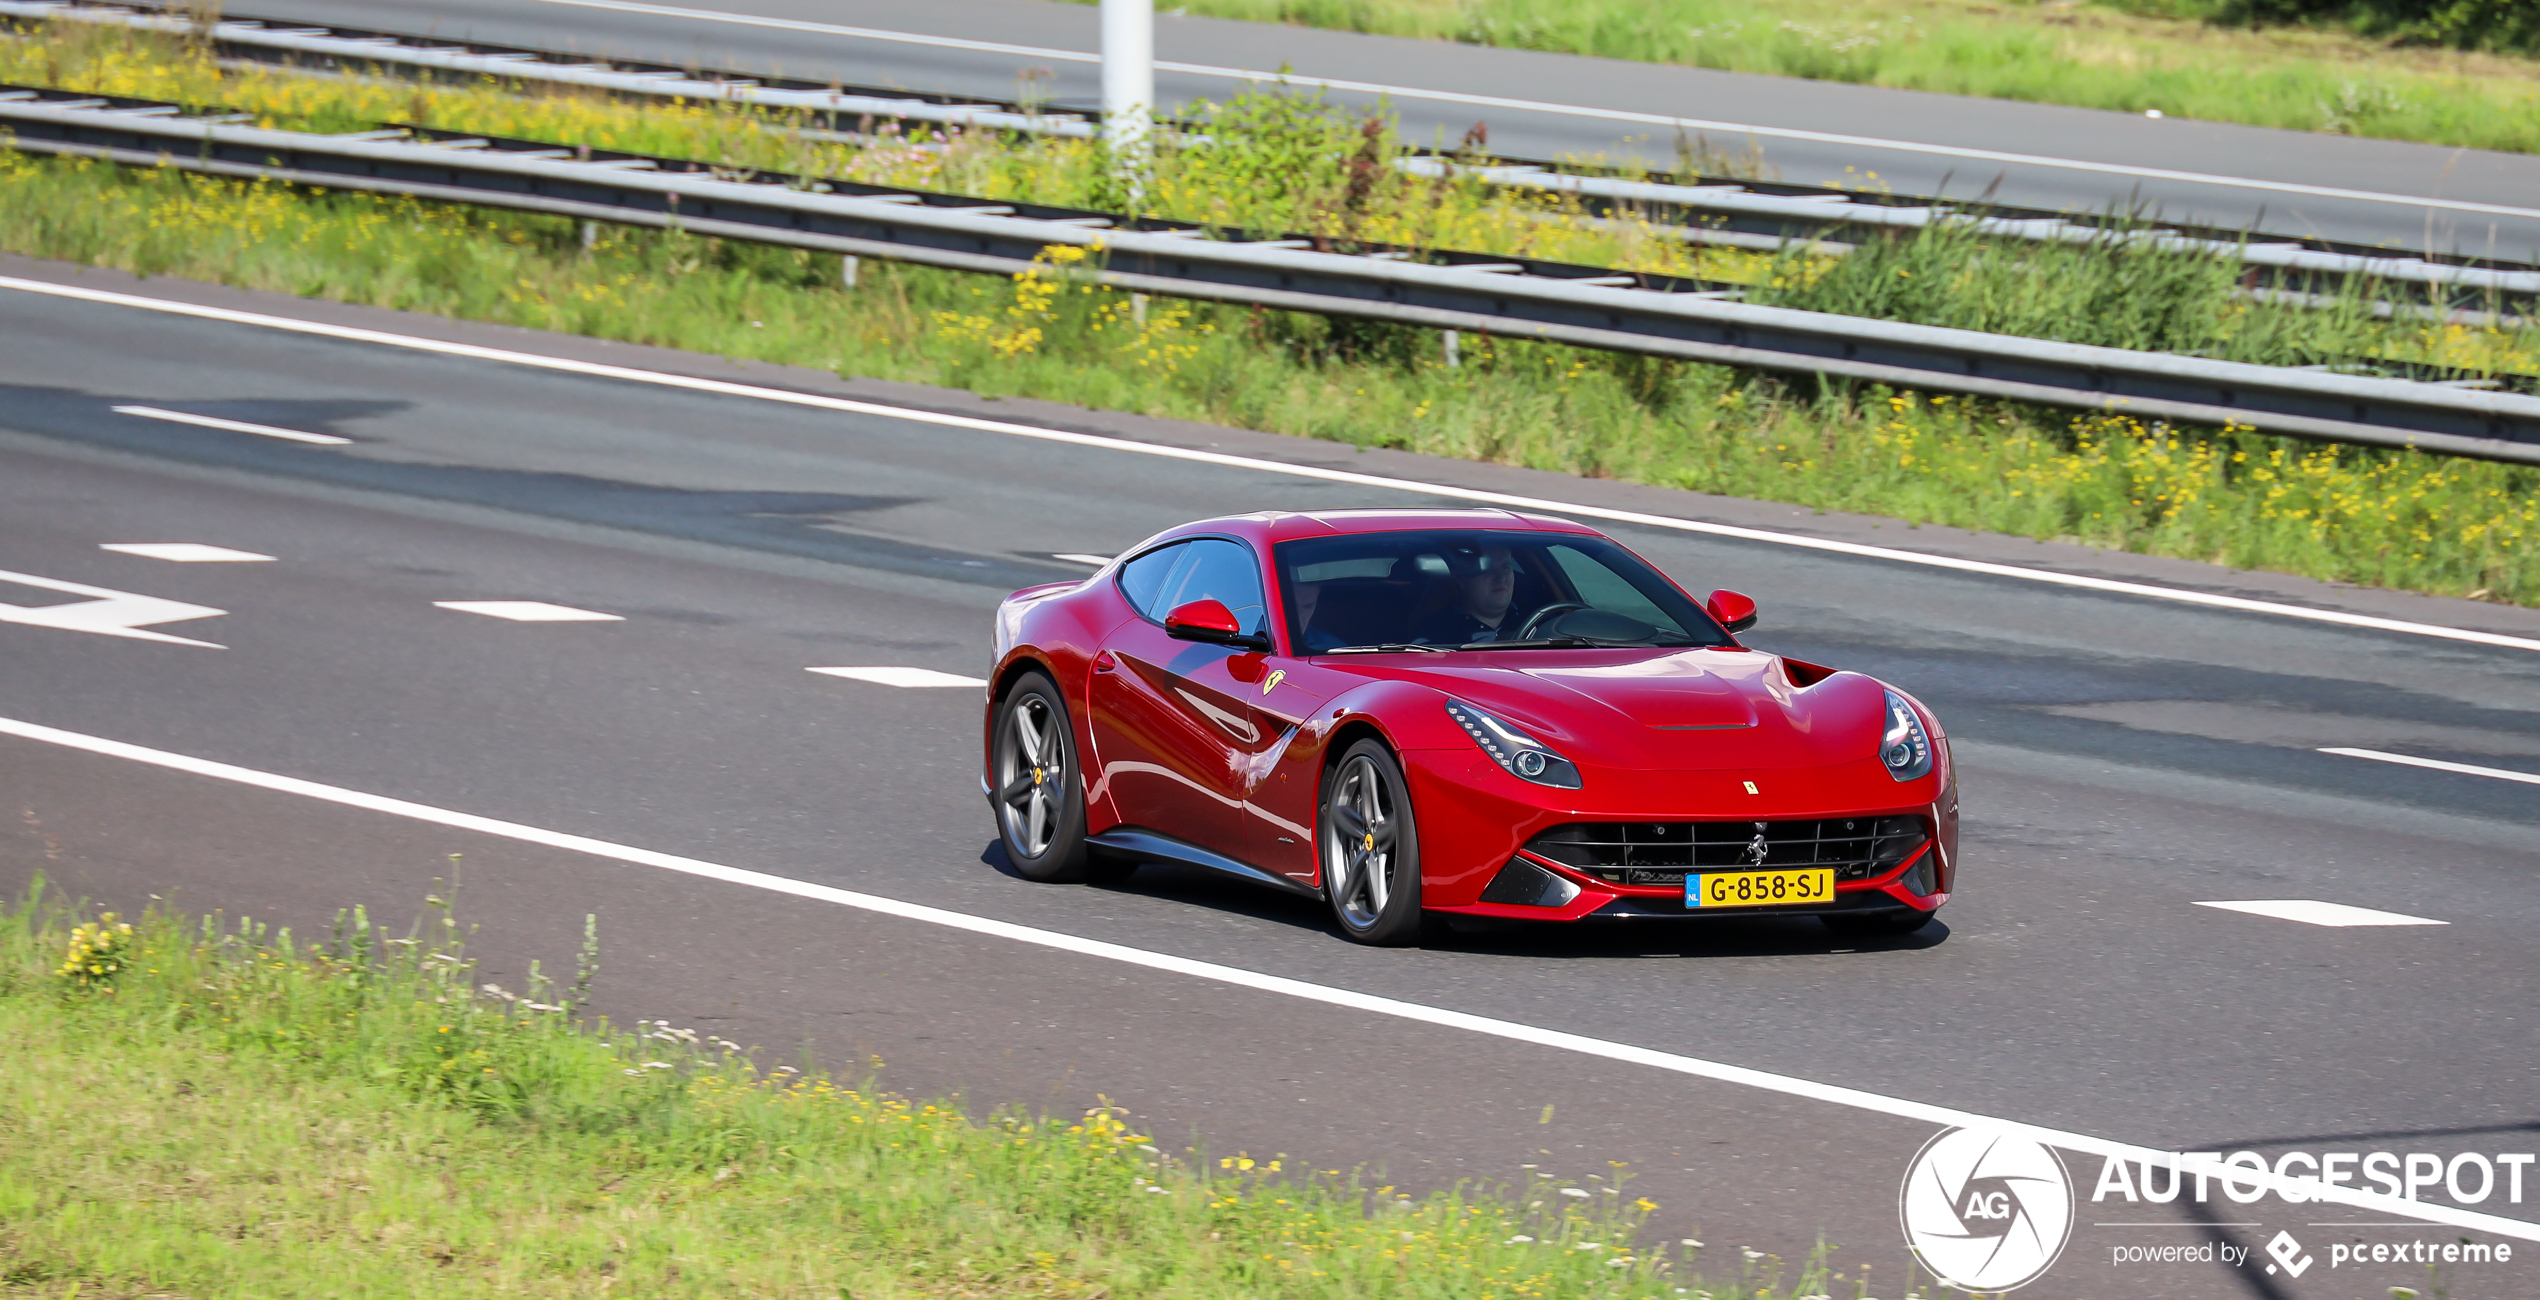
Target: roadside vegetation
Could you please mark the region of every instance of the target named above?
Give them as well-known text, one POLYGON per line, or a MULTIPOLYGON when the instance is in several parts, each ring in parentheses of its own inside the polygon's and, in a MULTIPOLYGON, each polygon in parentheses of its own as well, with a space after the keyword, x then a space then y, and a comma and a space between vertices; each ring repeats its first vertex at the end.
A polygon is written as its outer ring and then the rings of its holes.
POLYGON ((2527 0, 1777 0, 1769 5, 1746 0, 1176 0, 1190 14, 2140 113, 2521 152, 2540 150, 2540 20, 2527 0))
MULTIPOLYGON (((848 290, 837 258, 630 230, 581 231, 564 221, 0 153, 0 247, 38 256, 817 368, 1636 481, 2482 599, 2540 605, 2540 470, 2211 430, 2186 430, 1880 389, 1790 384, 1711 367, 1471 337, 1451 359, 1434 332, 1200 304, 1151 302, 1065 283, 1062 264, 1008 281, 869 263, 848 290)), ((1795 251, 1776 258, 1693 249, 1631 220, 1591 226, 1560 205, 1405 179, 1380 166, 1385 128, 1333 118, 1306 100, 1260 97, 1226 107, 1220 148, 1167 152, 1152 203, 1175 216, 1743 279, 1760 301, 2098 343, 2301 365, 2374 353, 2484 370, 2534 370, 2529 333, 2373 320, 2360 295, 2318 311, 2242 301, 2230 263, 2126 245, 2000 246, 1958 227, 1832 259, 1795 251)), ((605 99, 222 71, 178 48, 84 31, 0 45, 0 78, 228 106, 341 130, 389 119, 1063 203, 1101 201, 1103 182, 1089 150, 1061 142, 889 138, 867 145, 810 142, 709 107, 632 106, 605 99)))
POLYGON ((0 1297, 348 1295, 482 1299, 602 1294, 874 1300, 902 1297, 1390 1297, 1770 1300, 1868 1292, 1814 1264, 1687 1242, 1638 1243, 1651 1204, 1632 1195, 1625 1169, 1414 1196, 1340 1170, 1292 1170, 1279 1156, 1170 1150, 1110 1106, 1054 1117, 913 1100, 658 1021, 622 1028, 583 1012, 598 949, 587 944, 577 979, 511 991, 483 982, 445 902, 400 936, 348 915, 319 943, 259 923, 162 914, 81 921, 40 899, 0 911, 0 1033, 10 1045, 0 1110, 0 1297))

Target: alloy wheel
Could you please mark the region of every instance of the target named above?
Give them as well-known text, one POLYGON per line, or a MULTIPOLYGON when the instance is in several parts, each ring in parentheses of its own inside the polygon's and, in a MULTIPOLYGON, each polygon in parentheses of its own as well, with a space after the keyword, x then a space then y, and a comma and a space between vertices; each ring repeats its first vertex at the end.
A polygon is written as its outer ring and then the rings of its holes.
POLYGON ((1010 712, 1009 737, 1000 766, 999 806, 1009 844, 1024 857, 1037 859, 1048 851, 1058 829, 1059 800, 1064 797, 1065 761, 1064 747, 1055 731, 1060 721, 1046 699, 1036 693, 1024 695, 1010 712))
POLYGON ((1323 862, 1326 888, 1346 925, 1361 930, 1374 926, 1385 911, 1393 890, 1398 832, 1394 793, 1384 775, 1370 758, 1360 754, 1348 760, 1337 775, 1323 836, 1323 862))

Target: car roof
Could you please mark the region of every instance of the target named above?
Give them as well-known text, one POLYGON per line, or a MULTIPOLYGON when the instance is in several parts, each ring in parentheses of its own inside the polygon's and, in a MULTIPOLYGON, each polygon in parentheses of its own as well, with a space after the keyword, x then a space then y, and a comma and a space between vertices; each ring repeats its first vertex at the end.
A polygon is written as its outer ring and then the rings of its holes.
POLYGON ((1570 520, 1489 508, 1481 509, 1396 509, 1390 510, 1268 511, 1194 521, 1157 536, 1156 541, 1198 534, 1227 534, 1266 544, 1307 537, 1446 528, 1522 529, 1575 534, 1601 535, 1593 529, 1570 520))

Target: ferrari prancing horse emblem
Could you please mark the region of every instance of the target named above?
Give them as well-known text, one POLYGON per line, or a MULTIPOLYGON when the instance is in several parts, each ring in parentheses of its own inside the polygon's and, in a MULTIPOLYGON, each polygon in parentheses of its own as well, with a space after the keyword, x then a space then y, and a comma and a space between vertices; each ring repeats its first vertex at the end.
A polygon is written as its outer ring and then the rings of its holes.
POLYGON ((1761 794, 1756 783, 1752 781, 1743 782, 1745 791, 1751 795, 1761 794))
POLYGON ((1261 688, 1261 694, 1266 697, 1284 678, 1285 674, 1284 670, 1274 670, 1265 680, 1261 688))

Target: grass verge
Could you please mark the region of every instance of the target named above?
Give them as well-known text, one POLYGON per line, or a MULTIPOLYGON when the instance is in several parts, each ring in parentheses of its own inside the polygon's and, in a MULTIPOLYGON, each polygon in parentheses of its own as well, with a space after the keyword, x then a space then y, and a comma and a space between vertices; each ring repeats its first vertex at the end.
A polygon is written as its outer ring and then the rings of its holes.
POLYGON ((0 1032, 11 1045, 0 1102, 0 1295, 529 1297, 604 1294, 869 1300, 919 1296, 1182 1297, 1643 1297, 1769 1300, 1828 1291, 1823 1268, 1763 1258, 1729 1280, 1695 1281, 1696 1244, 1635 1245, 1647 1211, 1611 1169, 1585 1180, 1410 1196, 1339 1171, 1285 1171, 1279 1159, 1167 1154, 1109 1106, 1055 1120, 1007 1111, 974 1120, 955 1103, 921 1103, 811 1070, 762 1066, 736 1045, 655 1021, 627 1031, 577 1015, 597 946, 572 989, 537 982, 523 995, 481 984, 446 904, 405 936, 391 938, 354 914, 318 945, 261 925, 163 915, 80 924, 44 905, 0 910, 0 1032))
MULTIPOLYGON (((2197 0, 1805 0, 1494 0, 1187 0, 1192 14, 2140 113, 2519 152, 2540 151, 2540 59, 2393 43, 2326 28, 2225 26, 2198 20, 2216 6, 2197 0)), ((1846 178, 1793 176, 1793 181, 1840 182, 1846 178)))
POLYGON ((1792 387, 1722 369, 1522 342, 1472 339, 1450 367, 1427 331, 1162 301, 1138 317, 1125 297, 1032 275, 1009 282, 915 268, 869 265, 856 290, 841 290, 836 258, 663 234, 609 231, 587 250, 568 222, 0 154, 0 247, 41 257, 877 377, 1135 412, 2159 554, 2387 587, 2540 606, 2540 469, 2373 449, 2314 445, 2241 431, 2180 430, 1887 390, 1792 387))

